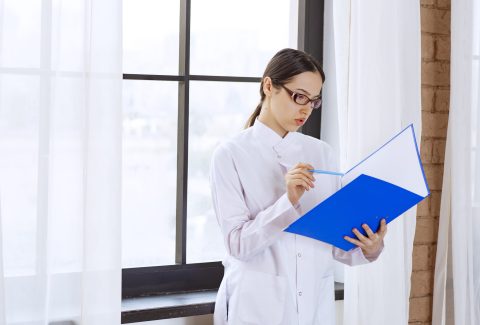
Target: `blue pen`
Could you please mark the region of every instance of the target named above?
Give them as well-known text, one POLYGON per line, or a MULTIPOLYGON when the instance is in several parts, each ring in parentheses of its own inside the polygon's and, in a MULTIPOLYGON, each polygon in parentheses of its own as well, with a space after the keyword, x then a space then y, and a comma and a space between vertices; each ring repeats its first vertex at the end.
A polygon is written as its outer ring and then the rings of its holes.
POLYGON ((336 172, 321 170, 313 169, 315 170, 307 170, 310 172, 322 174, 334 175, 339 176, 343 176, 346 174, 336 172))

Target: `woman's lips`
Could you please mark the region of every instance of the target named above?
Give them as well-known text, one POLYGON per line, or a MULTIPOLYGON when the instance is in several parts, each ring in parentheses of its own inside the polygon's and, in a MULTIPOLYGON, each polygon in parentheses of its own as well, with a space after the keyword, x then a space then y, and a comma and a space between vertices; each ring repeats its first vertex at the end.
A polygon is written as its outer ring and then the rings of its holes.
POLYGON ((297 125, 297 126, 301 126, 302 125, 306 122, 305 121, 304 119, 295 119, 295 121, 297 125))

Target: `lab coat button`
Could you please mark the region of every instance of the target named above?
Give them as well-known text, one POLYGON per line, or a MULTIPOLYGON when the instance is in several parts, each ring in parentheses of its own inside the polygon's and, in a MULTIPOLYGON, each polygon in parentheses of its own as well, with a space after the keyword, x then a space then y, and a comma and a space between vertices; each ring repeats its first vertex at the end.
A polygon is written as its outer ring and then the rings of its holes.
POLYGON ((300 258, 302 255, 303 254, 299 253, 296 255, 300 258))
POLYGON ((300 290, 298 293, 299 296, 302 296, 302 292, 300 290))

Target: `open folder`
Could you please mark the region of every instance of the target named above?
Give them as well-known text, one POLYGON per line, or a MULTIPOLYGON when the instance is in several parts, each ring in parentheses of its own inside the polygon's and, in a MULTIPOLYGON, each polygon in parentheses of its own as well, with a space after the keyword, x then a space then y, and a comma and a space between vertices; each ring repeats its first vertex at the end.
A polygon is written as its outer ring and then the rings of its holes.
POLYGON ((356 238, 351 229, 356 228, 365 235, 366 234, 361 225, 365 223, 375 232, 379 229, 381 219, 386 218, 387 224, 427 197, 430 193, 420 158, 413 125, 410 125, 358 164, 352 168, 341 177, 342 188, 317 205, 289 226, 285 231, 310 237, 333 245, 347 251, 356 246, 343 239, 345 235, 356 238))

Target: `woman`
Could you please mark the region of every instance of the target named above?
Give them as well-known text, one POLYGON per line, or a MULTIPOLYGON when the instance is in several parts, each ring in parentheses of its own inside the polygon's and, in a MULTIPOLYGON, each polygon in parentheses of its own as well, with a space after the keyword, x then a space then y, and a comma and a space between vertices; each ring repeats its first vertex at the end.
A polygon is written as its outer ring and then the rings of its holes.
POLYGON ((283 231, 299 217, 340 188, 338 177, 327 175, 314 175, 308 171, 313 169, 338 170, 333 151, 325 142, 296 132, 306 121, 314 109, 318 109, 321 104, 321 91, 325 78, 319 63, 311 56, 298 50, 284 49, 277 53, 268 64, 263 76, 260 88, 261 101, 247 123, 247 128, 237 135, 221 144, 214 153, 211 168, 211 185, 214 208, 224 239, 228 255, 224 262, 225 274, 217 296, 214 319, 215 324, 259 324, 264 325, 291 324, 335 324, 333 261, 335 259, 349 265, 363 264, 376 260, 383 248, 383 238, 386 232, 386 223, 383 219, 377 234, 364 225, 368 238, 355 229, 356 238, 345 237, 358 247, 346 252, 320 241, 283 231))

